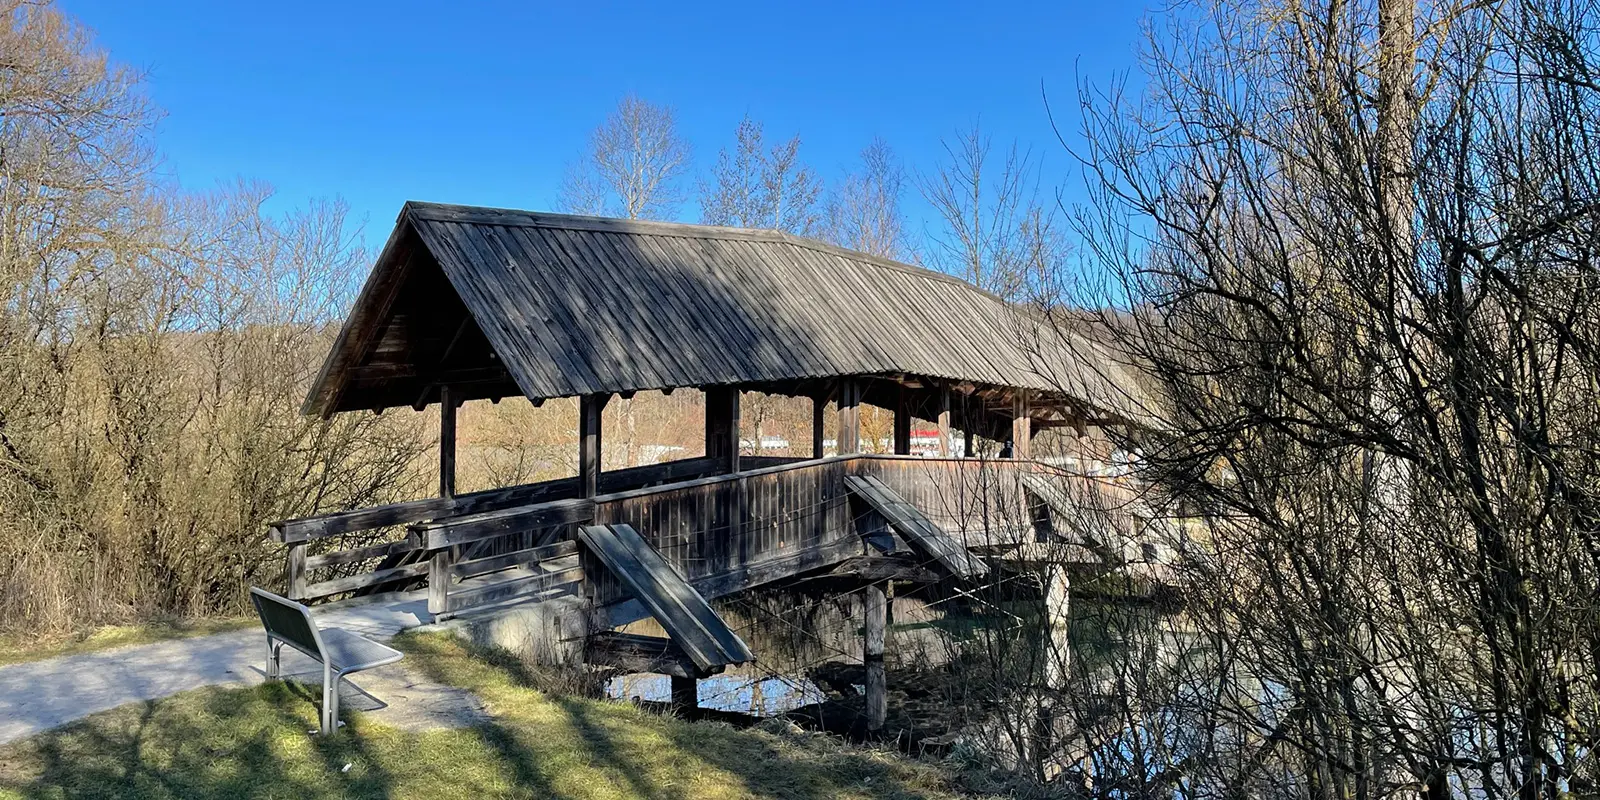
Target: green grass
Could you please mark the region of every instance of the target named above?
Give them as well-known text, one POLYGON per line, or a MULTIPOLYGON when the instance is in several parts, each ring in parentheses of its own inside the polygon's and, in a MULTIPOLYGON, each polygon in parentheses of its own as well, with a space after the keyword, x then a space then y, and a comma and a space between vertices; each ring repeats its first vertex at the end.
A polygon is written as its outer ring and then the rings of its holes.
POLYGON ((119 647, 207 635, 259 625, 259 619, 233 618, 159 620, 133 625, 110 625, 66 635, 22 638, 11 635, 0 636, 0 666, 49 658, 93 652, 119 647))
POLYGON ((508 655, 471 650, 451 637, 435 634, 400 637, 408 662, 436 680, 469 689, 486 703, 491 720, 469 728, 410 733, 382 725, 378 718, 355 714, 340 735, 310 737, 317 716, 303 689, 277 682, 252 688, 210 688, 117 709, 0 749, 0 798, 178 798, 187 797, 316 798, 432 798, 477 797, 544 798, 944 798, 958 793, 949 776, 935 766, 888 752, 848 745, 825 735, 767 729, 738 730, 724 724, 683 722, 619 703, 547 694, 529 686, 536 679, 508 655))

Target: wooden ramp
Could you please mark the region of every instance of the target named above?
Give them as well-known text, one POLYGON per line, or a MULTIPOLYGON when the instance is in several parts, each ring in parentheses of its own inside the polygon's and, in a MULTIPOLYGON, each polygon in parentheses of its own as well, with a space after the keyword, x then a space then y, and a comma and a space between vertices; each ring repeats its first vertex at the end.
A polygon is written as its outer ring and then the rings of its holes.
POLYGON ((952 574, 964 580, 987 575, 988 566, 975 557, 963 546, 929 520, 926 516, 878 479, 870 476, 853 475, 846 478, 846 485, 850 492, 861 499, 886 519, 891 527, 924 556, 932 559, 952 574))
POLYGON ((753 654, 742 640, 693 588, 656 553, 633 527, 625 524, 583 526, 579 528, 579 538, 606 569, 615 575, 661 624, 704 675, 731 665, 754 661, 753 654))
MULTIPOLYGON (((1085 509, 1071 500, 1065 492, 1045 475, 1030 473, 1022 475, 1021 479, 1024 489, 1038 499, 1049 511, 1060 519, 1067 520, 1080 517, 1085 513, 1085 509)), ((1077 544, 1088 549, 1096 557, 1108 564, 1120 564, 1137 558, 1131 558, 1122 545, 1105 542, 1098 538, 1084 534, 1077 544)), ((1059 531, 1055 534, 1063 541, 1069 541, 1059 531)))

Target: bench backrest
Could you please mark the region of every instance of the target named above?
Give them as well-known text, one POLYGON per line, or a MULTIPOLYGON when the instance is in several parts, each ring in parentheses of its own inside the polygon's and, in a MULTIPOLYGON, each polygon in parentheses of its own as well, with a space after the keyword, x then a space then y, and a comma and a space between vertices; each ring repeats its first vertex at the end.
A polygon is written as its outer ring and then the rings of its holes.
POLYGON ((320 635, 307 607, 262 589, 251 587, 251 600, 268 634, 289 644, 309 655, 320 660, 323 652, 320 635))

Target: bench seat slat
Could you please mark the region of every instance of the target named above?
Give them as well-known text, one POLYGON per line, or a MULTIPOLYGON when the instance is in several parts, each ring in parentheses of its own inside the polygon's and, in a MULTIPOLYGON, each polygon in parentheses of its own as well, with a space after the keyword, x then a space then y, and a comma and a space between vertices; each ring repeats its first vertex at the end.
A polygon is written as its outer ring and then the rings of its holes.
POLYGON ((321 628, 320 632, 326 656, 331 666, 338 672, 350 672, 363 670, 401 660, 402 653, 394 648, 339 628, 321 628))

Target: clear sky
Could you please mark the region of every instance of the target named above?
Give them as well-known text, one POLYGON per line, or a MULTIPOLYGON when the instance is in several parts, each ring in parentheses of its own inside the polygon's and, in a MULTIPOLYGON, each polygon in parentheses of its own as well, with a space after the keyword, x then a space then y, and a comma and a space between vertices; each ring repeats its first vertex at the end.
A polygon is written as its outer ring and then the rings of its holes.
MULTIPOLYGON (((711 163, 744 113, 765 123, 769 137, 800 134, 804 159, 831 181, 873 136, 885 137, 912 171, 931 168, 940 153, 939 139, 979 120, 999 143, 1015 137, 1044 158, 1049 182, 1073 192, 1080 181, 1050 129, 1040 92, 1042 83, 1071 123, 1076 78, 1106 81, 1133 67, 1144 4, 1120 2, 918 3, 807 3, 785 8, 763 3, 432 2, 348 0, 245 2, 180 0, 62 0, 64 8, 94 30, 116 59, 146 69, 153 99, 167 111, 158 136, 168 170, 196 189, 243 176, 276 186, 279 208, 333 195, 348 200, 370 243, 381 242, 405 199, 542 209, 552 208, 564 166, 581 152, 585 138, 626 92, 674 107, 699 169, 711 163)), ((922 210, 913 195, 907 211, 917 220, 922 210)), ((698 209, 690 202, 681 215, 692 222, 698 209)))

